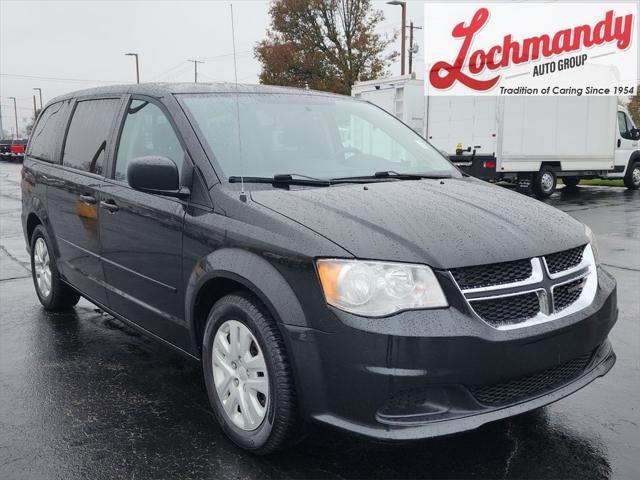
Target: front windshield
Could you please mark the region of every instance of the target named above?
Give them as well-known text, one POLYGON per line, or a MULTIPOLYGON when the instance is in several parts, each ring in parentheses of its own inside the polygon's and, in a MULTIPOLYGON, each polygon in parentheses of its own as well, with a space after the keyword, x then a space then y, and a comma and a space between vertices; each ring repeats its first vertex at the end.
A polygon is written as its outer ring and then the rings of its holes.
POLYGON ((377 172, 447 176, 460 176, 456 169, 433 147, 403 124, 382 110, 367 103, 346 98, 297 94, 241 94, 179 95, 182 101, 226 176, 267 177, 283 174, 296 174, 322 179, 347 177, 370 176, 377 172))

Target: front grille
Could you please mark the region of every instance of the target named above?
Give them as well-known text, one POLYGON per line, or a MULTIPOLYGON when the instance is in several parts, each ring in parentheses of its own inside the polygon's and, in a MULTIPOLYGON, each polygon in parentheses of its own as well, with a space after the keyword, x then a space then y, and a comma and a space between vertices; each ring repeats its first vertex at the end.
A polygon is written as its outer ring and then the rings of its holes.
POLYGON ((485 287, 511 283, 525 280, 531 276, 532 272, 531 261, 528 259, 515 261, 507 262, 454 269, 450 271, 461 289, 465 289, 485 287))
POLYGON ((520 323, 536 316, 540 311, 540 306, 538 296, 536 292, 525 293, 525 294, 502 297, 497 297, 489 299, 472 301, 471 306, 479 316, 492 326, 497 327, 520 323))
POLYGON ((488 386, 471 387, 469 388, 474 397, 482 404, 493 406, 508 404, 540 395, 563 385, 578 377, 586 368, 593 354, 589 353, 560 365, 548 369, 539 373, 497 384, 488 386))
POLYGON ((568 307, 576 301, 577 301, 582 292, 582 288, 586 280, 583 278, 556 287, 553 292, 554 310, 556 312, 560 311, 568 307))
POLYGON ((581 246, 568 250, 544 256, 548 269, 549 273, 554 274, 559 273, 565 270, 575 267, 581 263, 585 247, 581 246))

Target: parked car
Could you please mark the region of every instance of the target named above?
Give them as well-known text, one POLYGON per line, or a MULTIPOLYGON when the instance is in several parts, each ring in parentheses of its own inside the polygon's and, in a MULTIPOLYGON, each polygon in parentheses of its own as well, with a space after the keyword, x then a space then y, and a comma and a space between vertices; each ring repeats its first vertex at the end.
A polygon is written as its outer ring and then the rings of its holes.
POLYGON ((202 364, 210 404, 224 432, 239 446, 257 453, 270 453, 299 440, 305 423, 315 421, 373 439, 395 441, 424 438, 463 431, 546 405, 580 389, 610 370, 616 359, 607 335, 617 319, 616 282, 600 265, 595 239, 587 227, 551 206, 464 175, 427 142, 389 114, 371 104, 338 95, 286 88, 219 84, 148 84, 87 90, 57 98, 46 106, 31 136, 23 169, 22 218, 37 296, 47 311, 74 307, 81 295, 116 317, 202 364))
POLYGON ((0 160, 5 160, 5 156, 8 156, 10 152, 10 148, 12 141, 13 140, 7 139, 0 139, 0 160))
POLYGON ((7 161, 22 161, 24 156, 25 148, 27 143, 27 139, 18 139, 16 140, 0 140, 0 160, 7 161))
POLYGON ((582 179, 604 178, 609 179, 622 179, 626 187, 634 190, 640 188, 640 132, 633 123, 626 109, 618 105, 618 98, 614 96, 429 96, 424 96, 424 81, 410 76, 364 81, 354 85, 352 93, 356 98, 367 100, 397 116, 423 136, 433 145, 446 152, 451 161, 464 172, 478 178, 492 182, 510 182, 533 192, 539 198, 547 198, 555 191, 558 177, 568 186, 573 188, 582 179))

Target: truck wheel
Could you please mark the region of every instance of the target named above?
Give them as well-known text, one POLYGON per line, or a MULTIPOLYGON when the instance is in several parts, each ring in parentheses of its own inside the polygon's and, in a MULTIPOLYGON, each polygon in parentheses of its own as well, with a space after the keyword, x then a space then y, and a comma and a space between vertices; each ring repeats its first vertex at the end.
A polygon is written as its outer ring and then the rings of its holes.
POLYGON ((53 252, 51 248, 47 233, 43 226, 40 225, 35 228, 31 241, 31 267, 34 284, 38 298, 45 310, 52 311, 64 310, 72 307, 77 304, 80 298, 79 293, 66 284, 61 280, 57 269, 56 260, 53 252))
POLYGON ((260 301, 252 295, 243 291, 223 297, 212 307, 203 338, 202 360, 206 389, 216 417, 226 435, 240 447, 257 454, 269 454, 290 445, 299 439, 300 423, 297 412, 296 392, 292 373, 283 339, 275 321, 260 301))
POLYGON ((543 166, 539 172, 533 176, 532 189, 537 198, 547 198, 552 195, 556 188, 557 180, 555 172, 549 166, 543 166))
POLYGON ((574 188, 578 185, 580 181, 580 177, 563 177, 562 180, 566 187, 570 188, 574 188))
POLYGON ((635 190, 640 188, 640 162, 636 161, 629 168, 624 178, 624 183, 627 188, 635 190))

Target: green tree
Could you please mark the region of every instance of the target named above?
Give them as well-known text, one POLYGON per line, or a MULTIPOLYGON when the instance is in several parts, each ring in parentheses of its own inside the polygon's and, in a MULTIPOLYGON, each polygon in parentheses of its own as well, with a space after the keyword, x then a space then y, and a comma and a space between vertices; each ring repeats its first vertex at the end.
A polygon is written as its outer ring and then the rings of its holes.
POLYGON ((627 105, 627 108, 636 126, 640 129, 640 83, 636 90, 636 94, 632 97, 630 101, 627 105))
POLYGON ((274 0, 270 7, 271 23, 266 39, 258 43, 254 50, 256 58, 263 64, 259 80, 265 84, 304 87, 335 92, 349 95, 354 82, 379 78, 389 74, 388 69, 397 56, 398 52, 388 52, 387 48, 395 39, 397 34, 387 37, 375 32, 376 27, 384 19, 383 12, 372 8, 370 0, 274 0))

